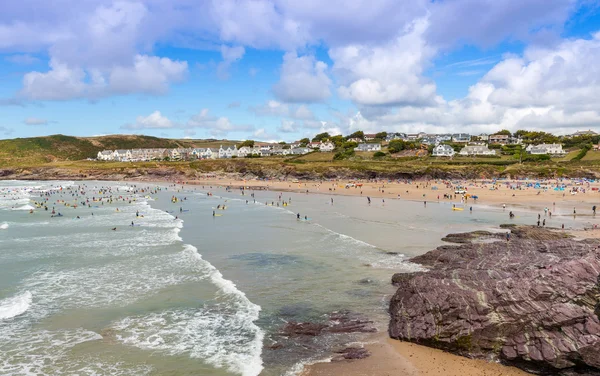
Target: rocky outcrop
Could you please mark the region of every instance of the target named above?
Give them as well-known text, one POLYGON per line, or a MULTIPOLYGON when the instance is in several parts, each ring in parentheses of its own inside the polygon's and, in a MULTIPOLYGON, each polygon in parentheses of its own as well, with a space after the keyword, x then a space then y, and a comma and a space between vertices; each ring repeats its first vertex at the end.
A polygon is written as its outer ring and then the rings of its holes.
POLYGON ((411 260, 427 267, 430 271, 407 274, 396 274, 392 281, 398 288, 390 303, 390 319, 389 331, 390 337, 439 348, 465 356, 498 360, 536 373, 600 375, 600 323, 599 319, 600 279, 600 254, 599 243, 593 240, 577 241, 560 232, 528 227, 511 227, 512 236, 507 242, 505 234, 477 233, 452 235, 446 238, 461 245, 445 245, 411 260))
POLYGON ((377 331, 373 325, 373 321, 368 320, 345 310, 340 312, 334 312, 330 314, 327 321, 318 323, 308 322, 299 322, 291 321, 286 323, 281 329, 280 334, 287 337, 306 336, 316 336, 328 333, 372 333, 377 331))

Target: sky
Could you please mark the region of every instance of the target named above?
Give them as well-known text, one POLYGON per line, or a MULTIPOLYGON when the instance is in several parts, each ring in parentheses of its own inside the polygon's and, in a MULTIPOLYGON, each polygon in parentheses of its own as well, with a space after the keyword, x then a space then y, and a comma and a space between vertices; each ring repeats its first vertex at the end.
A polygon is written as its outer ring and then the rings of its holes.
POLYGON ((366 132, 489 133, 504 129, 525 129, 567 134, 580 130, 600 130, 600 0, 279 0, 52 0, 0 1, 0 139, 58 134, 89 136, 113 134, 141 134, 172 138, 206 138, 273 141, 293 141, 322 132, 346 135, 358 130, 366 132))

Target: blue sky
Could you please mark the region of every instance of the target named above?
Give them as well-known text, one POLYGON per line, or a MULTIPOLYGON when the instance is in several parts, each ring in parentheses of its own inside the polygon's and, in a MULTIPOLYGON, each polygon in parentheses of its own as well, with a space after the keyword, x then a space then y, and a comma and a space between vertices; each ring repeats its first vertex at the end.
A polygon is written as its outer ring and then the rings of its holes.
POLYGON ((248 139, 291 141, 323 131, 346 134, 353 131, 454 132, 488 133, 501 129, 533 129, 564 133, 597 128, 600 122, 600 6, 597 1, 578 0, 413 0, 399 4, 393 0, 347 1, 240 0, 204 1, 183 0, 109 1, 58 0, 50 4, 37 0, 0 3, 0 138, 26 137, 59 133, 80 136, 125 133, 172 137, 248 139))

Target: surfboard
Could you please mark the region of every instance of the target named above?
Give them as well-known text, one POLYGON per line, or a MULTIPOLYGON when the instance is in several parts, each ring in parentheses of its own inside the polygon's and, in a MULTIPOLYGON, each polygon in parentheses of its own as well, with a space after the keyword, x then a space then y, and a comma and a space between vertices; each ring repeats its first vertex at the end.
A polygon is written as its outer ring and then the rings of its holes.
POLYGON ((224 214, 216 214, 212 216, 216 217, 219 217, 223 215, 224 214))
POLYGON ((452 208, 452 210, 457 211, 462 211, 465 209, 461 208, 452 208))

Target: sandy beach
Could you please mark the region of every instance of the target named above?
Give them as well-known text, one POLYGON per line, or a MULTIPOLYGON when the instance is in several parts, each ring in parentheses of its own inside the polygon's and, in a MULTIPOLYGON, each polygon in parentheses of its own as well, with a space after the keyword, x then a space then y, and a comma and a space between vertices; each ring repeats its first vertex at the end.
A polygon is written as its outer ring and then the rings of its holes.
POLYGON ((516 368, 503 366, 499 364, 487 362, 483 360, 474 360, 450 354, 443 351, 383 337, 377 343, 364 346, 370 351, 371 356, 366 359, 324 363, 317 363, 306 368, 305 376, 325 376, 344 375, 367 376, 392 376, 399 375, 410 376, 427 375, 434 376, 438 375, 451 376, 522 376, 530 374, 516 368))
MULTIPOLYGON (((600 202, 599 183, 580 183, 576 181, 550 181, 537 187, 530 181, 503 181, 499 184, 479 181, 456 181, 451 183, 447 181, 382 182, 310 181, 291 182, 250 180, 232 180, 225 177, 187 183, 214 186, 229 186, 233 189, 241 188, 314 194, 360 196, 375 199, 394 199, 431 202, 447 200, 453 202, 461 202, 461 197, 466 205, 483 205, 505 209, 517 208, 543 212, 546 207, 557 216, 572 216, 575 209, 578 216, 589 218, 590 228, 595 222, 595 217, 592 212, 592 206, 600 202), (455 194, 456 189, 466 190, 467 195, 455 194), (564 190, 555 190, 556 184, 565 184, 564 190)), ((380 335, 374 343, 365 346, 372 354, 367 359, 320 363, 306 367, 304 374, 312 376, 344 375, 369 376, 404 375, 482 376, 491 375, 516 376, 529 374, 519 369, 481 360, 469 359, 431 348, 410 343, 390 339, 384 335, 380 335)), ((600 231, 566 229, 570 233, 578 238, 600 237, 600 231)))
POLYGON ((395 199, 432 202, 448 200, 454 202, 460 202, 462 195, 454 193, 458 189, 466 191, 465 205, 476 204, 500 207, 505 204, 507 208, 513 205, 538 210, 548 208, 551 212, 553 206, 574 207, 578 210, 577 215, 592 215, 592 206, 600 201, 600 183, 580 183, 569 181, 560 182, 553 180, 541 184, 541 188, 536 188, 533 181, 502 181, 496 184, 484 181, 457 181, 433 180, 406 182, 395 182, 381 181, 377 182, 343 181, 305 181, 293 182, 287 181, 235 180, 223 177, 203 180, 186 181, 190 184, 208 185, 219 186, 229 186, 233 188, 246 187, 250 189, 266 189, 274 191, 285 191, 301 193, 316 194, 359 196, 386 199, 395 199), (564 190, 554 190, 556 184, 565 184, 564 190), (449 198, 444 198, 445 193, 449 198), (476 201, 472 196, 477 196, 476 201))

